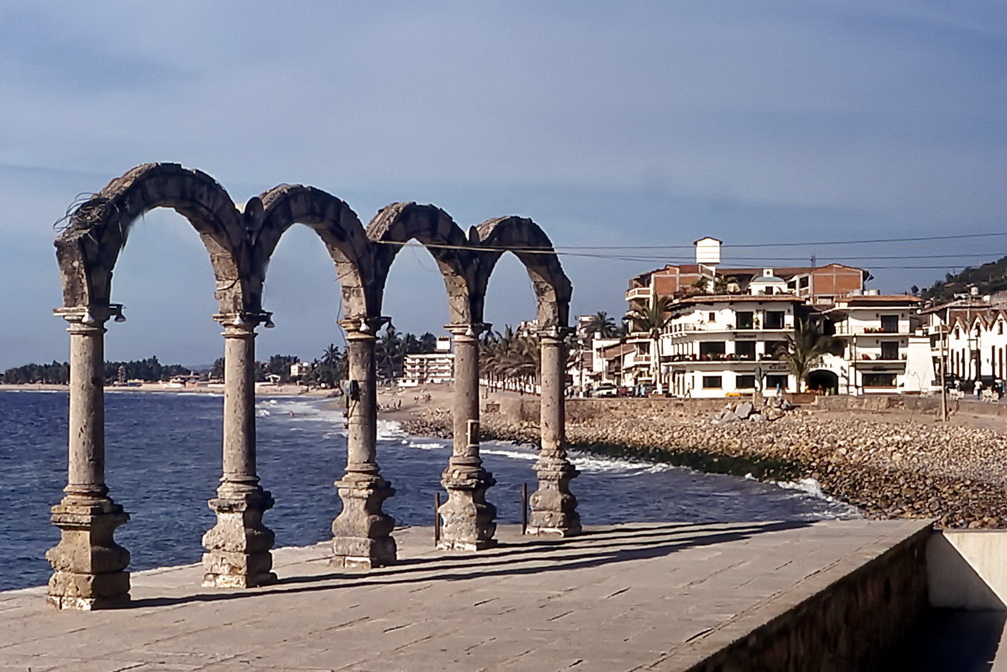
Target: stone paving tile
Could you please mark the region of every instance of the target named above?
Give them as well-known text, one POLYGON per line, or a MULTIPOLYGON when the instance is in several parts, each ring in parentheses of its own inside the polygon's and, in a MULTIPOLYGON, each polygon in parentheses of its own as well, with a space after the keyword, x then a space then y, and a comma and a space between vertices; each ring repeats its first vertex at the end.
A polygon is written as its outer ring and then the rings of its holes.
POLYGON ((344 570, 327 566, 328 545, 275 551, 278 585, 245 591, 216 591, 198 588, 202 570, 197 565, 134 574, 133 608, 95 613, 61 613, 44 607, 44 590, 0 594, 0 666, 16 667, 30 656, 33 669, 117 669, 110 662, 139 669, 228 671, 237 670, 486 670, 615 670, 675 668, 697 650, 685 644, 747 625, 759 614, 774 615, 773 605, 787 603, 789 591, 810 590, 826 579, 828 568, 871 558, 920 527, 912 524, 851 521, 809 525, 744 524, 716 525, 659 524, 615 526, 572 539, 545 542, 518 536, 512 528, 500 528, 501 546, 485 552, 455 554, 432 550, 428 530, 413 528, 397 534, 402 564, 368 572, 344 570))

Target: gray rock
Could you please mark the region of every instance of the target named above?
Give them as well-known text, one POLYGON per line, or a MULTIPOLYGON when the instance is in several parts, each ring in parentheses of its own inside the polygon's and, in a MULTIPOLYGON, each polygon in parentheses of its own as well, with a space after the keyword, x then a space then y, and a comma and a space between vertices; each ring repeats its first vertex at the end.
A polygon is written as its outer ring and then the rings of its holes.
POLYGON ((738 404, 734 411, 737 416, 742 419, 746 419, 753 413, 754 409, 753 405, 748 402, 743 402, 738 404))
POLYGON ((748 416, 747 420, 754 422, 765 422, 765 416, 759 413, 753 413, 748 416))
POLYGON ((727 423, 740 422, 742 419, 735 412, 731 411, 727 411, 722 414, 721 419, 720 419, 722 423, 727 423))

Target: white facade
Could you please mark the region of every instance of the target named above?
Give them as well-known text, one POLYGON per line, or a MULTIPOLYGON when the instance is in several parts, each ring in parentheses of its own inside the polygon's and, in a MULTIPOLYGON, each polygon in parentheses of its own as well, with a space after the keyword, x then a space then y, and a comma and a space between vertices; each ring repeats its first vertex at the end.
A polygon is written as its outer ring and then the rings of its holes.
POLYGON ((795 322, 795 308, 804 301, 795 296, 699 296, 679 302, 674 307, 675 316, 660 338, 662 387, 675 396, 705 398, 752 394, 758 386, 770 395, 787 390, 797 391, 796 381, 775 351, 785 343, 787 334, 793 333, 795 322))
POLYGON ((438 352, 427 354, 412 354, 404 356, 403 367, 403 376, 397 384, 404 387, 413 387, 428 383, 433 384, 453 381, 453 371, 454 357, 452 352, 438 352))
MULTIPOLYGON (((702 295, 674 301, 669 308, 673 316, 658 340, 660 363, 655 380, 651 357, 652 341, 641 333, 626 341, 635 347, 627 366, 629 384, 645 384, 680 397, 711 398, 751 395, 758 388, 768 395, 799 391, 800 383, 777 354, 794 334, 799 316, 811 312, 831 328, 843 345, 842 354, 824 356, 820 365, 807 375, 807 388, 842 394, 921 392, 933 389, 935 382, 929 339, 911 324, 919 300, 906 296, 855 296, 838 298, 827 310, 814 310, 804 298, 773 288, 772 292, 756 295, 702 295)), ((1007 354, 1007 335, 1001 346, 1007 354)), ((990 349, 989 357, 999 356, 990 349)))
POLYGON ((929 354, 929 341, 922 332, 913 328, 911 316, 916 315, 918 300, 908 296, 867 295, 844 297, 836 300, 834 307, 825 313, 834 326, 836 336, 844 341, 844 354, 841 363, 830 357, 826 363, 840 378, 839 392, 846 394, 916 392, 931 390, 934 384, 934 373, 929 354))
POLYGON ((970 390, 973 381, 981 378, 987 386, 991 381, 1007 379, 1007 315, 1002 307, 981 299, 969 298, 931 308, 923 313, 927 318, 926 326, 934 369, 939 372, 939 363, 943 353, 946 376, 950 381, 966 382, 970 390))

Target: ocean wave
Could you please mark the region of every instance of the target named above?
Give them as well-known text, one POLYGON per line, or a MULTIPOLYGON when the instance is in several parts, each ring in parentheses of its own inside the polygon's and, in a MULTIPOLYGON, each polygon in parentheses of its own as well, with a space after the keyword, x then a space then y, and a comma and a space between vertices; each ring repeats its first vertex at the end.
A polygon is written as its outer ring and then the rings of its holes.
POLYGON ((444 443, 432 442, 404 441, 405 445, 411 448, 414 448, 422 450, 440 450, 448 448, 450 447, 444 443))
POLYGON ((797 481, 768 481, 767 483, 771 484, 785 490, 790 490, 808 495, 834 506, 837 510, 837 517, 850 517, 848 516, 860 517, 860 512, 853 506, 829 496, 822 490, 819 482, 813 478, 804 478, 797 481))

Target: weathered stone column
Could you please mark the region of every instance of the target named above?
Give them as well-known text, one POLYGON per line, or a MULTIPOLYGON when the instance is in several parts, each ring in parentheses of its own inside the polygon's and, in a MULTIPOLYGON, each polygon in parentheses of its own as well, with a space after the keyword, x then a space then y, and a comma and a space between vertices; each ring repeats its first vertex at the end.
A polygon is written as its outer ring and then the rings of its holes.
POLYGON ((255 406, 254 376, 255 364, 255 327, 264 315, 226 314, 214 316, 224 327, 224 376, 225 384, 223 418, 223 473, 216 497, 207 502, 218 518, 216 525, 203 536, 202 542, 207 551, 203 556, 204 575, 203 587, 244 588, 270 584, 276 581, 270 552, 276 535, 262 523, 263 514, 275 504, 270 494, 259 485, 256 463, 255 406))
POLYGON ((393 564, 396 559, 396 544, 391 535, 395 520, 382 511, 382 503, 396 492, 380 475, 376 458, 377 424, 376 380, 374 356, 375 334, 383 320, 347 320, 342 323, 347 333, 349 360, 349 380, 347 388, 347 463, 345 476, 335 484, 343 504, 342 511, 333 523, 333 557, 330 564, 343 567, 370 568, 393 564))
POLYGON ((104 425, 104 378, 103 325, 110 315, 108 307, 94 307, 89 309, 58 309, 54 312, 68 321, 70 337, 69 435, 68 452, 68 482, 63 500, 51 509, 51 522, 62 531, 60 542, 45 554, 54 569, 48 588, 47 604, 62 609, 91 610, 125 606, 129 601, 130 579, 127 571, 130 553, 113 541, 114 530, 130 518, 109 496, 105 482, 104 425))
POLYGON ((564 448, 565 438, 565 398, 566 348, 561 331, 555 330, 540 332, 541 352, 541 406, 540 415, 541 449, 540 457, 534 466, 538 479, 538 489, 530 498, 531 512, 528 529, 529 534, 557 534, 563 536, 572 536, 581 533, 580 517, 576 510, 577 502, 569 487, 570 483, 579 473, 569 461, 564 448))
POLYGON ((443 524, 438 549, 479 550, 495 546, 494 540, 496 508, 485 500, 486 490, 496 483, 491 474, 484 469, 479 454, 479 364, 478 335, 486 325, 452 325, 447 328, 453 333, 454 357, 453 450, 447 469, 442 476, 442 484, 448 492, 448 501, 437 510, 443 524))

